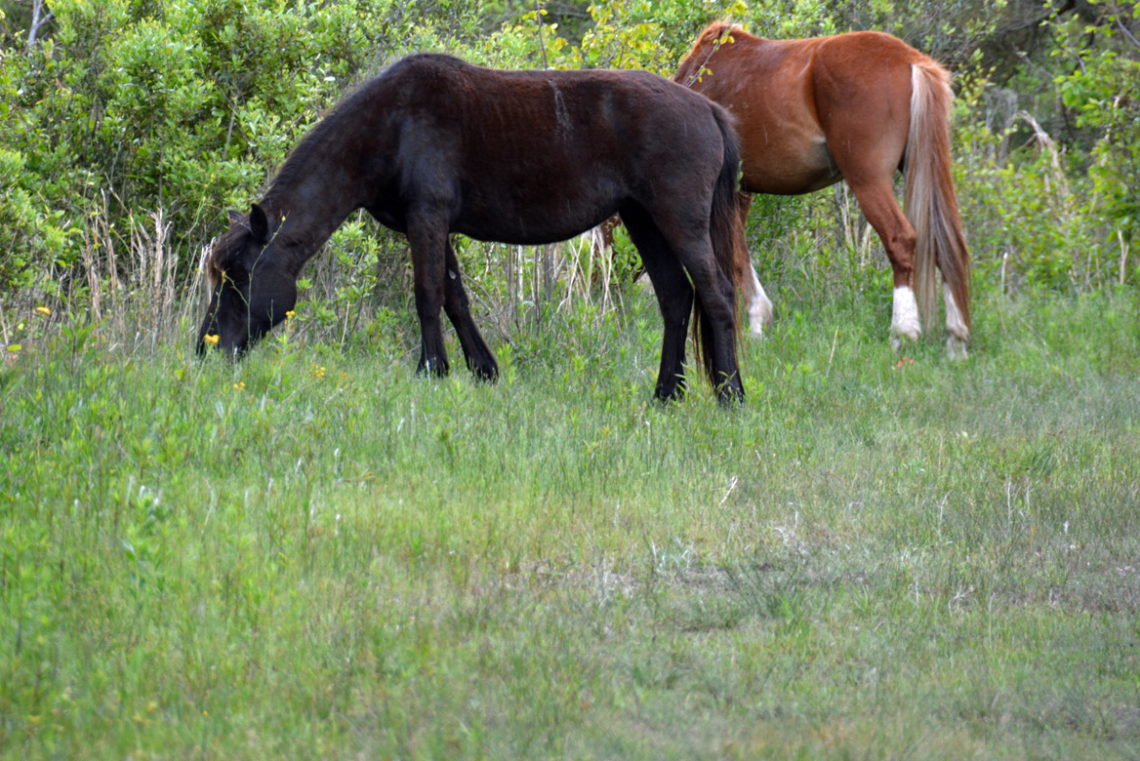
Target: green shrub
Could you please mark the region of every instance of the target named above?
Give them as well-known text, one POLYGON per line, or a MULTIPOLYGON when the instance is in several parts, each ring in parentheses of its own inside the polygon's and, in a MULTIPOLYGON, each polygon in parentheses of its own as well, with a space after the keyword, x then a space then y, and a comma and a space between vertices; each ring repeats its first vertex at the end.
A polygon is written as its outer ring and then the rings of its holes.
MULTIPOLYGON (((140 221, 161 210, 179 285, 193 283, 203 247, 226 226, 224 212, 255 200, 288 151, 329 106, 357 83, 404 53, 443 50, 488 65, 512 68, 614 66, 671 73, 702 25, 712 18, 732 18, 769 37, 809 36, 860 28, 884 28, 949 64, 958 76, 955 151, 960 202, 980 281, 1014 289, 1028 283, 1056 289, 1096 289, 1111 281, 1135 281, 1137 269, 1129 252, 1140 213, 1135 178, 1140 175, 1140 109, 1136 8, 1094 2, 1050 16, 1000 0, 929 0, 912 6, 883 0, 848 3, 802 0, 534 3, 517 0, 347 0, 293 4, 280 0, 105 0, 50 0, 51 20, 29 45, 30 5, 0 0, 0 243, 0 295, 85 304, 149 265, 134 248, 140 221), (1010 94, 1010 109, 995 111, 996 94, 1010 94), (1011 40, 1027 51, 1021 58, 1005 50, 1011 40)), ((807 280, 812 288, 858 289, 878 280, 885 262, 850 196, 840 189, 801 199, 756 199, 749 234, 766 282, 807 280)), ((364 296, 401 308, 405 248, 399 238, 368 223, 333 239, 333 256, 309 297, 344 315, 364 296)), ((478 271, 499 279, 514 255, 507 247, 458 244, 478 271)), ((512 291, 493 282, 471 284, 497 310, 512 291)), ((532 255, 521 256, 524 277, 536 277, 532 255)), ((620 266, 636 264, 627 246, 620 266)))

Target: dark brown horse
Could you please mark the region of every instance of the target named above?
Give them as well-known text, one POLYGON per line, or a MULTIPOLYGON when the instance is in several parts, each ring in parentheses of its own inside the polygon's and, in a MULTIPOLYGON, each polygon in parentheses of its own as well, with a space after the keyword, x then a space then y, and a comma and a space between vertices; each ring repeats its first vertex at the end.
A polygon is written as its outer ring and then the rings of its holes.
POLYGON ((682 395, 686 335, 691 311, 704 367, 722 401, 744 398, 737 363, 734 273, 746 259, 736 206, 739 153, 729 113, 690 89, 649 73, 608 71, 498 71, 473 66, 446 55, 419 54, 401 60, 359 89, 317 125, 290 155, 262 201, 232 223, 207 260, 213 294, 197 340, 199 353, 210 343, 238 356, 284 318, 296 300, 296 279, 302 267, 352 211, 363 207, 381 223, 408 236, 413 263, 415 301, 423 335, 419 372, 441 375, 449 371, 439 317, 441 306, 455 327, 468 366, 480 379, 495 380, 498 366, 473 322, 448 234, 459 233, 481 240, 538 245, 570 238, 618 212, 628 228, 654 284, 665 325, 656 395, 664 400, 682 395))
MULTIPOLYGON (((929 326, 937 300, 935 268, 941 271, 944 282, 948 354, 964 358, 969 337, 969 256, 964 241, 950 172, 949 113, 952 96, 946 71, 933 60, 888 34, 860 32, 808 39, 766 41, 737 27, 719 21, 704 29, 673 78, 724 105, 737 117, 743 161, 741 215, 747 215, 752 193, 803 194, 845 179, 881 239, 893 269, 895 290, 890 338, 897 349, 901 337, 916 341, 924 323, 929 326), (904 216, 893 194, 893 177, 901 169, 906 176, 904 216)), ((744 285, 754 332, 771 317, 771 306, 754 272, 744 285)))

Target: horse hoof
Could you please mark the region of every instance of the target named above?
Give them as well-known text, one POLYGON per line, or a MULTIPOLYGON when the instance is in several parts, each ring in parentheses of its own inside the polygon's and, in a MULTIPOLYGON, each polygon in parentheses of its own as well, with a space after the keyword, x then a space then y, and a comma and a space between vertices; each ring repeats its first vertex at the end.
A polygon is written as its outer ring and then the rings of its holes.
POLYGON ((738 388, 723 392, 718 392, 718 404, 723 409, 734 409, 743 406, 745 401, 743 389, 738 388))
POLYGON ((436 362, 427 361, 423 361, 418 365, 416 373, 419 377, 440 378, 446 377, 449 373, 449 363, 445 360, 441 361, 437 360, 436 362))
POLYGON ((766 298, 757 297, 752 300, 748 307, 749 325, 751 335, 756 338, 762 338, 764 333, 764 329, 773 325, 773 308, 771 302, 766 298))
POLYGON ((893 351, 897 352, 901 350, 903 346, 903 339, 912 344, 917 342, 920 334, 918 330, 902 332, 892 329, 890 336, 890 344, 893 351))
POLYGON ((968 358, 967 341, 953 335, 948 337, 946 345, 948 359, 955 361, 960 361, 968 358))
POLYGON ((914 293, 911 288, 904 286, 894 288, 890 334, 892 348, 896 351, 900 350, 901 338, 905 338, 912 342, 916 342, 921 334, 921 323, 914 293))
POLYGON ((655 389, 654 396, 655 400, 664 405, 680 401, 685 397, 687 390, 687 386, 683 379, 679 379, 675 382, 671 383, 659 383, 655 389))
POLYGON ((497 382, 499 375, 498 370, 496 365, 493 364, 489 366, 473 366, 471 370, 477 381, 490 384, 497 382))
POLYGON ((739 373, 734 373, 716 387, 716 393, 719 405, 723 408, 732 408, 743 405, 745 396, 743 386, 740 379, 739 373))

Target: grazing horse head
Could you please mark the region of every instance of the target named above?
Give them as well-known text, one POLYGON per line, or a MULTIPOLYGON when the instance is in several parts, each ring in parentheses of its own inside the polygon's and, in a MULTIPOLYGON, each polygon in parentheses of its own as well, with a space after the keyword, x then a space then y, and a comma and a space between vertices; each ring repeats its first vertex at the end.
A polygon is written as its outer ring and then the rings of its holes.
POLYGON ((260 205, 254 204, 247 216, 231 213, 231 228, 216 242, 207 262, 207 275, 211 290, 209 306, 198 335, 197 352, 202 355, 211 343, 228 355, 240 357, 254 343, 285 318, 296 302, 295 275, 273 251, 281 224, 270 217, 260 205))

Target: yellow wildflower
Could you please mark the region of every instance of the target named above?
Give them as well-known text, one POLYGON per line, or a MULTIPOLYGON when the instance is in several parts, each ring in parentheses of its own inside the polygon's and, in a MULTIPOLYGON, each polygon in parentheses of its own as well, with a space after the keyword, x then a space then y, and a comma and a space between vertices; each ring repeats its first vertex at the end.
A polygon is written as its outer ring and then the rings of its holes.
POLYGON ((220 335, 216 334, 207 334, 203 336, 203 341, 208 345, 213 346, 218 344, 220 340, 220 335))
POLYGON ((326 367, 319 365, 314 364, 312 370, 312 375, 316 378, 323 378, 326 372, 326 367))
POLYGON ((52 314, 52 310, 46 306, 35 306, 35 311, 44 316, 49 316, 52 314))
POLYGON ((233 389, 236 391, 241 391, 245 389, 246 385, 244 381, 240 381, 233 384, 233 389))
POLYGON ((286 319, 290 319, 294 317, 295 317, 296 313, 295 310, 288 310, 285 314, 286 319))

